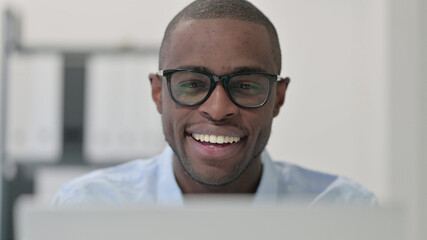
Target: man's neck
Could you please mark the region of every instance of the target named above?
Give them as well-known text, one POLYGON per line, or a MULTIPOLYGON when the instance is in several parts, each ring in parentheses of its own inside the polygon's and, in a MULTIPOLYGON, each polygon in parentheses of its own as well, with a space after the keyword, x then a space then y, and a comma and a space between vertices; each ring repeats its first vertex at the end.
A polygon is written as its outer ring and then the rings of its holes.
POLYGON ((173 161, 173 168, 175 177, 178 184, 181 190, 185 194, 227 194, 231 193, 242 194, 248 194, 255 193, 258 187, 259 183, 261 179, 262 171, 262 165, 260 157, 253 160, 250 164, 238 178, 230 183, 225 185, 217 186, 212 186, 204 184, 197 182, 190 176, 188 174, 176 156, 174 156, 173 161))

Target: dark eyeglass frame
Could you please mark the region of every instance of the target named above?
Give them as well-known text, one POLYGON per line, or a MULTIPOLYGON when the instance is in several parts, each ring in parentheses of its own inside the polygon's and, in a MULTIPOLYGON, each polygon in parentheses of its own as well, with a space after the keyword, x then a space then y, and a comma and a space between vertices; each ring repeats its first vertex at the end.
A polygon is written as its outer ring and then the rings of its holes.
POLYGON ((270 96, 272 87, 275 82, 279 82, 285 79, 279 75, 270 74, 261 72, 248 72, 236 73, 220 76, 201 71, 186 69, 164 69, 166 70, 161 70, 156 74, 159 76, 163 76, 167 80, 168 90, 171 97, 174 102, 182 106, 194 106, 199 105, 205 102, 210 96, 214 90, 217 82, 222 82, 226 92, 229 98, 233 103, 239 107, 251 109, 263 107, 268 100, 270 96), (266 77, 269 81, 268 92, 266 97, 264 101, 260 104, 252 106, 247 106, 239 104, 232 96, 229 87, 229 81, 234 77, 243 75, 260 75, 266 77), (200 74, 207 76, 210 80, 210 87, 208 92, 206 96, 201 100, 195 103, 184 103, 179 101, 173 96, 171 88, 171 76, 177 72, 188 72, 200 74))

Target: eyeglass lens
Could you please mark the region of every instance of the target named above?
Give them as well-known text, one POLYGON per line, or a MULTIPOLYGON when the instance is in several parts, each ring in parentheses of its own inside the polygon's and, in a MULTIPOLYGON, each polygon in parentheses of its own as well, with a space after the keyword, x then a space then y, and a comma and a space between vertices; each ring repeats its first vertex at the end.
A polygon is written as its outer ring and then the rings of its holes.
MULTIPOLYGON (((239 75, 232 77, 229 81, 228 86, 225 86, 234 101, 243 106, 256 106, 261 104, 267 99, 269 88, 269 80, 266 76, 254 74, 249 75, 239 75)), ((174 98, 179 102, 185 104, 194 104, 203 100, 209 93, 211 82, 210 78, 207 75, 199 73, 182 71, 173 73, 170 78, 170 82, 171 92, 174 98)))

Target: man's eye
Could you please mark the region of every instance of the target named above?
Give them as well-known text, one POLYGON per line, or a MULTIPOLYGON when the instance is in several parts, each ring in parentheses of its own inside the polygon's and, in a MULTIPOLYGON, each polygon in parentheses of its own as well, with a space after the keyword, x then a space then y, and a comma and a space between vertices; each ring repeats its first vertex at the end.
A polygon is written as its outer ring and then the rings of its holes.
POLYGON ((251 89, 255 87, 256 86, 254 86, 251 84, 245 84, 243 83, 239 85, 240 88, 245 89, 251 89))
POLYGON ((201 88, 205 87, 205 84, 203 82, 199 81, 186 81, 181 83, 178 85, 182 88, 201 88))
POLYGON ((207 88, 209 88, 205 82, 197 80, 188 80, 186 81, 180 82, 178 85, 179 88, 183 89, 192 90, 192 91, 197 90, 204 90, 207 88))
POLYGON ((234 89, 239 89, 243 90, 248 89, 246 90, 254 89, 258 89, 260 87, 259 84, 252 82, 240 82, 233 84, 231 87, 234 89))

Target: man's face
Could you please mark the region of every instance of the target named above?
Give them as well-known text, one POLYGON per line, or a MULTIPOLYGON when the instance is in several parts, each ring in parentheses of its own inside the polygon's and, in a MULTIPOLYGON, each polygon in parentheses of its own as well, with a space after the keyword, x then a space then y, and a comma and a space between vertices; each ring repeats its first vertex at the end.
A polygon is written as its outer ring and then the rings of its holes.
MULTIPOLYGON (((260 161, 259 155, 265 147, 270 135, 272 120, 278 113, 283 101, 287 83, 274 84, 270 98, 262 108, 250 109, 239 108, 229 99, 222 83, 217 83, 216 87, 208 100, 200 105, 188 107, 180 106, 172 100, 168 92, 166 80, 151 74, 153 98, 162 117, 163 127, 166 139, 175 152, 174 161, 179 161, 187 173, 197 182, 209 185, 224 185, 237 179, 252 162, 260 161), (222 138, 237 141, 237 142, 219 144, 197 140, 195 138, 206 138, 207 134, 211 138, 222 138)), ((170 40, 166 47, 163 62, 163 69, 192 69, 197 68, 218 75, 224 75, 243 71, 262 72, 274 74, 279 74, 273 59, 271 46, 266 29, 261 25, 237 20, 223 19, 211 19, 207 20, 192 20, 179 23, 170 36, 170 40)))

